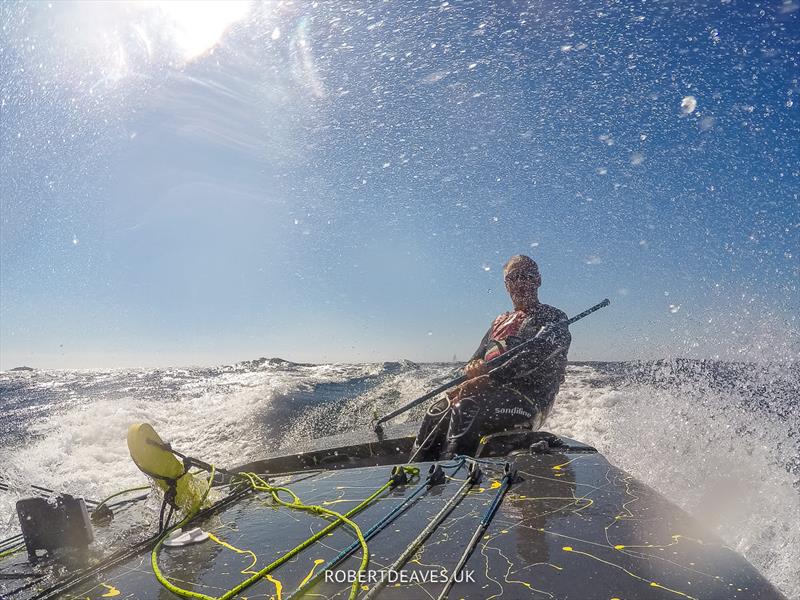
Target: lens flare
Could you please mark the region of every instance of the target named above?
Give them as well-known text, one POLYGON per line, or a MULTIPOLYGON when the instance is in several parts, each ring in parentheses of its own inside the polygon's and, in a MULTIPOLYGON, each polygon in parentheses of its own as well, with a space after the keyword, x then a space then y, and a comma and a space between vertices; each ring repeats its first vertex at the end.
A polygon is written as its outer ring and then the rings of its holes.
POLYGON ((206 52, 215 46, 229 27, 247 16, 251 6, 251 1, 217 1, 213 0, 165 1, 158 1, 135 3, 135 7, 140 10, 152 11, 161 18, 154 21, 154 25, 163 27, 162 35, 171 41, 186 61, 190 61, 206 52))

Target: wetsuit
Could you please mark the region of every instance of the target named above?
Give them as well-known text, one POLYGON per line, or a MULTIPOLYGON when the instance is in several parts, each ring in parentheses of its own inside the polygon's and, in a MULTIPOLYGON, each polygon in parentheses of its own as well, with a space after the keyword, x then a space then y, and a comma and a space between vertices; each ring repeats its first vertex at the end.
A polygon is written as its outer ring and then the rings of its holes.
MULTIPOLYGON (((462 397, 447 415, 447 400, 443 399, 428 411, 414 445, 412 455, 418 450, 415 460, 434 460, 460 454, 474 455, 482 436, 517 427, 539 429, 549 413, 564 377, 571 338, 567 325, 551 328, 527 349, 497 368, 493 369, 489 375, 490 384, 484 391, 471 397, 462 397)), ((496 318, 482 340, 472 359, 490 360, 525 341, 534 338, 542 327, 567 319, 565 313, 549 305, 539 304, 529 312, 517 311, 504 313, 496 318)))

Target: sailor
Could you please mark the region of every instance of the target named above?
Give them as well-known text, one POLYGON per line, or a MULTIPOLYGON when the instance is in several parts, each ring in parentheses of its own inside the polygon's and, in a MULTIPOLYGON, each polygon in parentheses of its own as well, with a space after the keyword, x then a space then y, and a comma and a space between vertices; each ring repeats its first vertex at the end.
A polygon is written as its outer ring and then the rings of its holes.
POLYGON ((528 256, 518 255, 509 259, 504 268, 505 285, 513 304, 513 311, 503 313, 495 319, 465 369, 468 380, 447 393, 447 397, 429 409, 416 439, 412 453, 413 460, 435 460, 460 454, 473 455, 484 435, 515 428, 536 429, 541 427, 552 407, 560 385, 564 381, 568 350, 571 340, 564 311, 539 302, 538 294, 541 278, 537 263, 528 256), (544 326, 549 326, 530 347, 490 372, 487 362, 526 340, 533 339, 544 326))

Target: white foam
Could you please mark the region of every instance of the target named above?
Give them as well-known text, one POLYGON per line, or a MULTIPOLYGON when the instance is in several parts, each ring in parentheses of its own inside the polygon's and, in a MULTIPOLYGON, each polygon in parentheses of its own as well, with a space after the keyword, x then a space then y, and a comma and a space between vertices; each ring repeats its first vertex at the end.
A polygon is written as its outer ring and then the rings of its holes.
POLYGON ((800 580, 797 576, 797 566, 800 562, 800 499, 780 448, 792 448, 788 426, 764 414, 737 408, 730 397, 712 392, 699 383, 668 390, 659 390, 647 385, 627 386, 618 392, 592 385, 599 375, 590 368, 570 369, 566 383, 547 424, 546 429, 593 444, 612 462, 633 475, 691 514, 743 555, 772 582, 791 598, 800 598, 800 580))
MULTIPOLYGON (((30 384, 59 396, 58 405, 43 419, 41 408, 18 410, 39 420, 29 424, 27 444, 0 449, 0 476, 14 485, 31 483, 96 499, 147 481, 130 460, 125 439, 129 424, 146 420, 179 450, 223 466, 245 462, 276 450, 279 444, 297 447, 322 431, 345 432, 368 424, 374 414, 382 414, 418 396, 456 375, 452 366, 395 364, 278 366, 270 365, 223 367, 206 371, 154 370, 38 373, 30 384), (270 412, 281 398, 312 390, 317 384, 346 383, 367 377, 376 380, 366 391, 341 400, 334 420, 325 405, 307 407, 277 440, 266 435, 270 412), (102 383, 118 395, 86 397, 84 391, 102 383), (163 398, 155 394, 161 387, 170 391, 163 398)), ((571 366, 546 429, 593 444, 611 460, 705 523, 792 598, 800 599, 800 581, 795 570, 800 561, 800 499, 783 453, 796 450, 787 425, 763 412, 746 411, 702 381, 688 379, 680 386, 628 384, 613 388, 609 375, 590 365, 571 366)), ((0 538, 18 531, 13 504, 24 492, 0 494, 0 538)), ((423 406, 396 419, 398 423, 420 418, 423 406)))

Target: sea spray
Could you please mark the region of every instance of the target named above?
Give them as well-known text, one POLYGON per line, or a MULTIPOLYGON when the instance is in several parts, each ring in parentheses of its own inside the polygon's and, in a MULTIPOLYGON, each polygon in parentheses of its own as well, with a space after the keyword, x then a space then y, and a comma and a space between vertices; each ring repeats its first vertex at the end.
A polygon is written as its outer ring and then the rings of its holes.
POLYGON ((796 567, 800 562, 800 491, 797 466, 800 455, 800 422, 790 403, 794 402, 791 390, 797 390, 796 366, 755 365, 747 363, 718 363, 711 361, 659 361, 651 363, 605 365, 591 369, 576 369, 547 426, 550 430, 593 443, 608 459, 646 483, 701 521, 752 563, 791 598, 800 598, 800 587, 796 567), (615 380, 614 390, 596 384, 599 370, 606 372, 608 380, 615 380))
MULTIPOLYGON (((149 369, 98 371, 41 371, 29 373, 0 373, 0 477, 11 483, 11 491, 0 495, 0 537, 17 533, 13 502, 27 493, 25 485, 31 483, 96 499, 145 481, 128 456, 124 434, 130 422, 147 421, 179 449, 226 467, 287 448, 300 449, 314 438, 367 427, 373 416, 383 414, 457 375, 454 364, 385 363, 340 365, 302 365, 276 360, 258 360, 234 365, 200 369, 149 369)), ((612 461, 705 523, 794 600, 800 600, 800 588, 795 565, 800 563, 799 425, 793 392, 798 388, 797 365, 761 365, 707 361, 658 361, 643 363, 572 363, 546 429, 593 444, 612 461)), ((130 527, 129 539, 139 520, 156 519, 158 503, 153 501, 114 526, 130 527)), ((397 420, 412 422, 422 417, 423 406, 397 420)))

